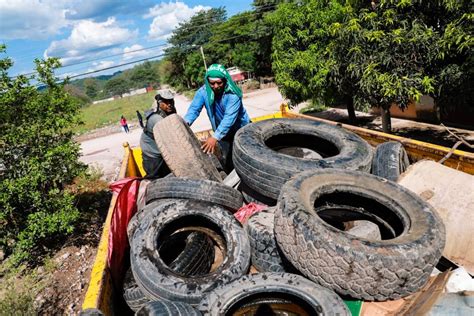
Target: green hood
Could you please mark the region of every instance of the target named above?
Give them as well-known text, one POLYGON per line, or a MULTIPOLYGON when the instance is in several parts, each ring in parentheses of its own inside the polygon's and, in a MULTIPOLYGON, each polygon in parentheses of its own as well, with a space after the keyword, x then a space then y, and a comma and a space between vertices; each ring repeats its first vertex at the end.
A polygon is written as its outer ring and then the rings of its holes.
POLYGON ((224 93, 231 93, 237 95, 240 99, 242 96, 242 92, 240 88, 235 84, 225 67, 219 64, 212 64, 208 69, 205 75, 204 81, 208 100, 210 105, 212 105, 214 101, 215 96, 213 91, 208 82, 208 78, 220 78, 226 80, 226 85, 224 89, 224 93))

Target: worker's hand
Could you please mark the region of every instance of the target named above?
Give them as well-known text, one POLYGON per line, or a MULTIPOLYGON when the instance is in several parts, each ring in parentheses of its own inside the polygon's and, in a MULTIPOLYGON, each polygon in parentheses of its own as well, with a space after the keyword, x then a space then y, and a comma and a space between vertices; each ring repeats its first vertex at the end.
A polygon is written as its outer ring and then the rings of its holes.
POLYGON ((215 153, 216 143, 217 145, 217 139, 211 136, 209 136, 206 141, 201 147, 202 150, 206 153, 215 153))

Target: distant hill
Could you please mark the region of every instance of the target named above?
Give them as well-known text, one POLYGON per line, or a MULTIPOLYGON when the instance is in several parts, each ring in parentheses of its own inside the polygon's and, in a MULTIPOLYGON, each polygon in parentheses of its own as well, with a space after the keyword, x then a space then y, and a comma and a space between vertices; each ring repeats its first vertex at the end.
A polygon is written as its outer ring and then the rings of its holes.
POLYGON ((91 77, 83 78, 74 80, 69 83, 81 89, 82 91, 84 88, 84 81, 87 79, 94 79, 98 81, 104 81, 99 85, 103 86, 107 80, 109 80, 114 77, 121 75, 124 72, 122 71, 118 71, 110 75, 102 75, 91 77))
MULTIPOLYGON (((69 93, 77 97, 82 97, 82 95, 87 95, 91 101, 109 97, 114 94, 110 87, 107 87, 107 83, 112 79, 119 78, 125 81, 126 89, 130 90, 145 87, 151 85, 155 86, 159 84, 159 65, 161 61, 146 61, 131 68, 121 71, 117 71, 110 75, 102 75, 77 79, 70 81, 68 85, 74 87, 69 89, 69 93)), ((37 90, 44 90, 46 86, 40 86, 37 90)))

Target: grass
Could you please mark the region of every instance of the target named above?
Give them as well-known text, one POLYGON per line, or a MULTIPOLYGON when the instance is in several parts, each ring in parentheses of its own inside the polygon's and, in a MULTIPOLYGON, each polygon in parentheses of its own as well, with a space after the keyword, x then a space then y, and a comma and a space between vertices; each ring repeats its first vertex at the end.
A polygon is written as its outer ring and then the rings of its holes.
POLYGON ((301 111, 298 111, 302 114, 312 112, 321 112, 327 110, 329 107, 325 105, 320 103, 310 102, 311 103, 307 106, 299 110, 301 111))
POLYGON ((42 274, 38 274, 37 269, 32 269, 22 266, 11 270, 6 263, 0 265, 0 316, 7 315, 38 315, 35 306, 35 299, 37 295, 49 282, 47 275, 55 269, 55 264, 51 259, 47 259, 42 267, 42 274))
POLYGON ((107 102, 96 104, 91 104, 81 109, 81 118, 84 124, 78 126, 74 129, 74 133, 78 134, 82 134, 91 130, 111 125, 115 125, 120 129, 120 123, 119 123, 121 115, 124 115, 128 122, 129 121, 136 120, 136 109, 142 112, 151 108, 154 98, 155 93, 148 93, 146 94, 138 95, 119 99, 107 102))

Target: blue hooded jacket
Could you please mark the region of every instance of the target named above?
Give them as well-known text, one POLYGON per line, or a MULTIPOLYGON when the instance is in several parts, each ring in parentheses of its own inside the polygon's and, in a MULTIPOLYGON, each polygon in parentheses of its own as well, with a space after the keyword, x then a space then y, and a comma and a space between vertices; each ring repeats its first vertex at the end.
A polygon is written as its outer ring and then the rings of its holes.
POLYGON ((214 132, 214 138, 220 140, 227 135, 235 132, 240 128, 250 123, 250 119, 242 103, 242 99, 234 94, 225 92, 220 99, 214 100, 213 105, 209 104, 205 87, 204 85, 196 93, 192 101, 184 118, 185 121, 190 125, 196 120, 205 105, 205 107, 214 132))

